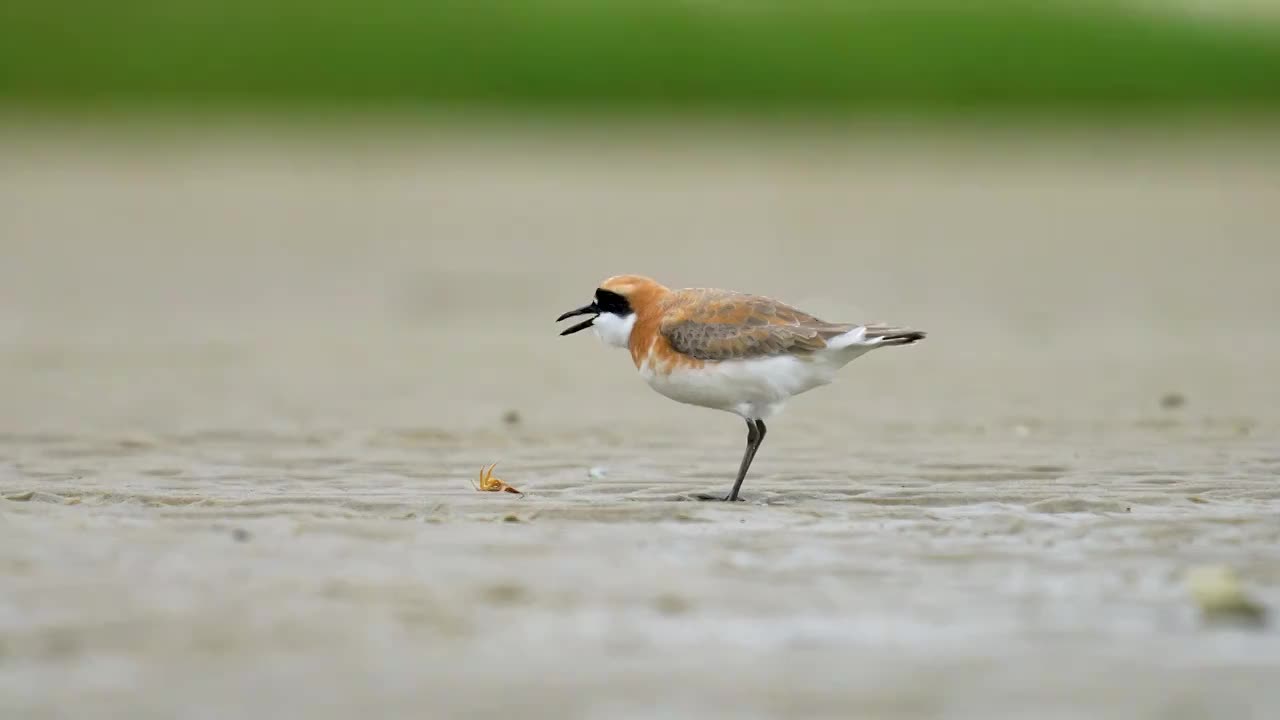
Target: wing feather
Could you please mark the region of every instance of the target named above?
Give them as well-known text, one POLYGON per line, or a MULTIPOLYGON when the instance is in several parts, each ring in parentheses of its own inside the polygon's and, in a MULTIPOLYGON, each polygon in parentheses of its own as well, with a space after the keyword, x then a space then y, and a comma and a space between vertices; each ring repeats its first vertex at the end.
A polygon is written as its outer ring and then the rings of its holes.
POLYGON ((658 330, 675 350, 698 359, 713 361, 773 356, 785 354, 808 354, 825 347, 828 339, 853 329, 853 325, 828 323, 795 308, 770 298, 714 289, 691 289, 675 292, 665 311, 658 330))

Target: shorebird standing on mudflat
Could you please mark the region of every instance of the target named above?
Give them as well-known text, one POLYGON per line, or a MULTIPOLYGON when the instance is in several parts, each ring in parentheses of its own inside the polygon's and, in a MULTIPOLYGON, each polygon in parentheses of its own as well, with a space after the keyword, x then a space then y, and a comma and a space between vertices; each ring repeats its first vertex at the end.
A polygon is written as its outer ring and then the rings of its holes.
MULTIPOLYGON (((593 316, 561 332, 565 336, 591 327, 606 344, 628 349, 641 377, 657 392, 679 402, 741 415, 748 427, 747 447, 727 502, 738 500, 740 488, 766 432, 765 421, 791 397, 832 382, 838 370, 857 357, 875 348, 913 344, 925 337, 925 332, 879 324, 829 323, 773 299, 724 290, 699 288, 672 290, 645 276, 625 275, 608 278, 599 285, 590 304, 562 314, 556 322, 580 315, 593 316)), ((701 499, 722 499, 709 496, 697 496, 701 499)))

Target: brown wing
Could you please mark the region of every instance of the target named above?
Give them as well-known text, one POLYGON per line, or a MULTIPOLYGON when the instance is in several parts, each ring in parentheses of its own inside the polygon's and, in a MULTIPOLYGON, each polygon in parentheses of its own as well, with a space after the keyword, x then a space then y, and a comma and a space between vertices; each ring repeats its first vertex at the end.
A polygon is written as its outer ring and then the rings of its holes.
POLYGON ((770 298, 712 289, 689 289, 676 292, 664 309, 664 318, 658 329, 675 350, 701 360, 721 360, 771 356, 783 354, 807 354, 823 348, 827 339, 853 329, 853 325, 826 323, 811 315, 770 298))

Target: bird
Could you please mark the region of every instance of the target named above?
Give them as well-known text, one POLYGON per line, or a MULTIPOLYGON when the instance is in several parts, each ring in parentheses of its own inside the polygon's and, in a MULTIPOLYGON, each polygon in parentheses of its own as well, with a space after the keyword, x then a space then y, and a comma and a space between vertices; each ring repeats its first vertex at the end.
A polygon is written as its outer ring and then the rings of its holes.
POLYGON ((924 331, 879 323, 832 323, 769 297, 713 288, 671 289, 643 275, 615 275, 598 284, 590 303, 559 315, 557 322, 586 314, 588 318, 561 331, 564 337, 590 328, 606 345, 627 349, 642 379, 656 392, 677 402, 736 414, 747 422, 747 444, 732 489, 727 496, 699 494, 696 499, 739 501, 741 487, 767 431, 765 421, 777 413, 790 398, 834 381, 839 370, 854 359, 876 348, 911 345, 927 337, 924 331))

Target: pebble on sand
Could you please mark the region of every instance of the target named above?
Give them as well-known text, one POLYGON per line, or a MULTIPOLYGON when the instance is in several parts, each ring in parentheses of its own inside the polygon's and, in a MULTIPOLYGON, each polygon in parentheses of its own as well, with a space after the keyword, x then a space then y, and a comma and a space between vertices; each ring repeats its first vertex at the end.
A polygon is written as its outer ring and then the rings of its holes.
POLYGON ((1259 626, 1266 622, 1266 609, 1245 595, 1235 571, 1230 567, 1218 565, 1192 567, 1186 574, 1186 582, 1192 596, 1199 606, 1204 620, 1209 623, 1230 623, 1259 626))
POLYGON ((1183 394, 1176 392, 1168 392, 1161 397, 1160 401, 1160 405, 1163 409, 1170 410, 1181 408, 1186 404, 1187 400, 1183 394))

